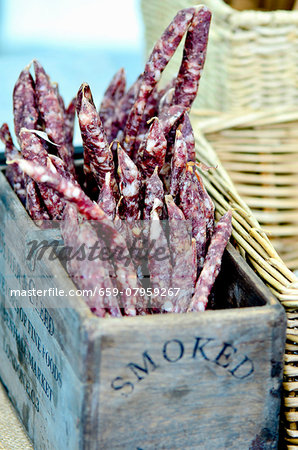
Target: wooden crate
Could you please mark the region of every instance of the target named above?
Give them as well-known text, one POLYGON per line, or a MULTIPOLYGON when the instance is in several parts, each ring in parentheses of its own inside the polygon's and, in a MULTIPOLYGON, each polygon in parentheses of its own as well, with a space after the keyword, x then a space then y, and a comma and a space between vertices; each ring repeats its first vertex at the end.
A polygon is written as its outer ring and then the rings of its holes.
POLYGON ((26 261, 26 250, 28 242, 35 233, 42 233, 47 240, 47 230, 38 230, 29 217, 0 171, 0 287, 0 377, 36 448, 41 449, 125 449, 236 448, 276 448, 277 441, 286 321, 284 310, 270 292, 231 246, 225 254, 222 271, 217 281, 216 294, 223 309, 190 314, 100 319, 92 315, 82 299, 77 297, 47 297, 23 299, 10 296, 10 289, 40 289, 55 288, 67 291, 75 288, 59 261, 26 261))

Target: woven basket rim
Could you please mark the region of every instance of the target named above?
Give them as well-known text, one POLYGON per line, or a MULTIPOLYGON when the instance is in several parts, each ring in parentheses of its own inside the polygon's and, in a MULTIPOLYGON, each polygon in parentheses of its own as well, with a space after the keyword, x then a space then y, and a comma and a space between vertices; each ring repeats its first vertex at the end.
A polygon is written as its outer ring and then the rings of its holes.
POLYGON ((250 109, 233 110, 232 112, 197 109, 192 109, 191 114, 200 118, 200 131, 206 135, 210 133, 219 132, 227 129, 238 128, 249 128, 257 126, 263 126, 272 124, 292 122, 298 121, 298 107, 290 107, 286 105, 275 108, 255 111, 250 109))
POLYGON ((298 10, 279 10, 269 11, 247 10, 239 11, 224 2, 224 0, 205 0, 206 5, 210 8, 213 15, 225 20, 227 24, 234 28, 240 28, 242 27, 246 29, 253 28, 264 25, 269 26, 279 26, 298 23, 298 10))

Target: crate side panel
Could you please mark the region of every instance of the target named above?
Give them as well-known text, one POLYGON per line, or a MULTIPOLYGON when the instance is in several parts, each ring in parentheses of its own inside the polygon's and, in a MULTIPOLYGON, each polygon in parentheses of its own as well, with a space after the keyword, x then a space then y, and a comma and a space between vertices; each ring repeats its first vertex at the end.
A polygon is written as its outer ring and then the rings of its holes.
POLYGON ((84 392, 84 362, 87 345, 84 340, 82 316, 89 311, 80 299, 39 296, 23 297, 17 294, 11 295, 11 289, 28 290, 34 288, 39 289, 56 288, 69 289, 74 287, 66 275, 62 266, 58 262, 39 261, 33 268, 26 260, 26 233, 32 234, 36 228, 1 173, 0 174, 0 329, 0 378, 7 389, 8 393, 36 448, 79 448, 81 429, 81 414, 84 392))

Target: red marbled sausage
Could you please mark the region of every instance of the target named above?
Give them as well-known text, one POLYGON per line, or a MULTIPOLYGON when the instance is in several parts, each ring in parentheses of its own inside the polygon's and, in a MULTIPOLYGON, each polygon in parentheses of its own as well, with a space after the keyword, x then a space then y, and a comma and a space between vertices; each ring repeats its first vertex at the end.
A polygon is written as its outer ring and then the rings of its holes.
POLYGON ((173 156, 171 162, 171 170, 170 189, 170 193, 174 198, 178 194, 179 190, 179 185, 181 177, 186 166, 187 160, 187 144, 178 126, 178 128, 176 132, 176 136, 173 151, 173 156))
POLYGON ((187 149, 187 161, 191 161, 195 162, 196 160, 195 147, 195 140, 192 126, 187 112, 186 111, 182 118, 181 122, 178 128, 179 128, 186 143, 187 149))
POLYGON ((119 143, 118 150, 118 165, 119 187, 122 198, 121 203, 119 207, 119 211, 121 219, 132 221, 140 219, 140 205, 139 207, 141 184, 141 176, 139 171, 137 167, 134 163, 122 148, 119 143))
POLYGON ((29 129, 37 129, 39 115, 37 106, 35 88, 35 84, 33 79, 30 73, 30 65, 28 65, 21 73, 14 87, 13 94, 13 102, 14 124, 15 132, 18 142, 19 140, 19 133, 22 127, 25 127, 29 129))
POLYGON ((200 271, 203 267, 206 250, 206 243, 207 239, 206 232, 206 226, 205 207, 199 192, 197 183, 195 182, 192 166, 187 166, 185 173, 181 180, 179 191, 180 203, 179 205, 187 219, 192 221, 192 236, 196 239, 197 253, 197 257, 198 271, 200 271))
POLYGON ((209 240, 213 232, 214 226, 214 214, 215 208, 214 204, 206 190, 201 177, 197 170, 196 172, 195 170, 195 174, 198 181, 198 188, 200 192, 201 197, 204 203, 205 210, 206 224, 207 240, 209 240))
POLYGON ((165 158, 167 147, 167 142, 162 130, 159 120, 156 118, 152 123, 146 136, 142 144, 138 154, 136 163, 145 178, 150 177, 153 173, 157 166, 159 172, 163 166, 165 162, 165 158))
POLYGON ((232 214, 230 210, 217 222, 209 246, 203 268, 195 287, 195 292, 187 311, 189 312, 194 311, 205 311, 210 293, 221 267, 222 257, 223 253, 230 238, 232 230, 232 214))
MULTIPOLYGON (((25 177, 23 173, 17 165, 12 164, 7 167, 5 173, 6 177, 10 183, 12 187, 24 205, 26 200, 26 188, 25 177)), ((5 155, 6 161, 11 161, 21 156, 18 149, 14 145, 10 131, 8 126, 5 122, 0 129, 0 139, 5 146, 5 155)))
POLYGON ((85 83, 80 86, 77 96, 77 111, 84 149, 84 169, 87 174, 91 171, 100 189, 102 187, 105 181, 105 176, 107 172, 111 172, 111 185, 116 199, 118 195, 118 190, 114 172, 114 164, 113 155, 108 143, 100 118, 96 110, 89 85, 85 83))
POLYGON ((32 179, 28 178, 26 182, 26 208, 28 211, 31 218, 39 224, 41 222, 48 219, 49 221, 50 217, 43 202, 39 191, 36 183, 32 179))
MULTIPOLYGON (((77 259, 75 255, 79 252, 79 248, 83 243, 84 249, 88 241, 88 247, 92 245, 96 238, 94 238, 94 232, 88 223, 86 223, 80 227, 78 223, 77 211, 72 205, 68 204, 65 211, 63 219, 60 224, 61 232, 64 242, 64 248, 71 248, 70 260, 67 260, 67 270, 79 290, 92 290, 104 287, 107 276, 105 269, 102 264, 94 263, 94 261, 87 261, 87 255, 84 260, 77 259), (86 242, 82 242, 83 238, 87 238, 86 242)), ((106 313, 104 300, 104 296, 99 296, 98 294, 94 296, 90 295, 82 296, 93 313, 99 317, 105 317, 106 313)))
POLYGON ((66 164, 70 171, 75 175, 73 156, 69 151, 66 142, 64 116, 64 110, 61 104, 61 100, 57 94, 57 86, 53 86, 49 78, 41 64, 38 61, 34 60, 35 80, 35 88, 37 103, 41 118, 44 124, 45 130, 50 140, 58 145, 56 149, 61 158, 66 164))
MULTIPOLYGON (((142 216, 143 220, 149 220, 153 207, 155 198, 158 198, 163 206, 164 194, 164 190, 162 182, 158 175, 158 167, 156 167, 151 177, 147 178, 145 182, 145 188, 144 203, 143 214, 142 216)), ((162 216, 162 206, 155 209, 160 219, 162 216)))
POLYGON ((108 142, 110 142, 116 138, 118 130, 114 123, 116 118, 115 113, 117 106, 119 102, 123 97, 125 92, 126 82, 125 72, 122 67, 114 76, 111 82, 105 92, 99 110, 99 115, 106 133, 108 142))
POLYGON ((196 96, 201 75, 205 61, 209 30, 211 18, 211 13, 206 6, 201 6, 194 15, 186 36, 182 61, 176 81, 175 90, 173 101, 174 104, 184 105, 188 109, 190 108, 196 96))
POLYGON ((193 254, 191 233, 191 229, 188 224, 182 211, 174 202, 172 196, 168 195, 165 198, 168 213, 170 230, 170 247, 173 267, 172 272, 172 287, 176 295, 172 297, 172 307, 171 312, 179 313, 186 312, 188 306, 194 290, 193 273, 193 254), (175 289, 179 289, 176 294, 175 289))
MULTIPOLYGON (((21 128, 19 135, 21 144, 21 148, 22 156, 27 160, 32 161, 39 164, 43 166, 47 166, 48 162, 48 154, 46 149, 45 149, 41 140, 35 133, 25 128, 21 128)), ((48 212, 51 219, 57 219, 61 218, 65 205, 65 203, 56 192, 48 188, 42 184, 37 183, 40 194, 48 212)))
MULTIPOLYGON (((154 295, 151 298, 151 307, 153 312, 163 313, 164 312, 171 311, 172 303, 171 298, 168 294, 171 287, 172 277, 172 269, 171 258, 167 240, 164 232, 157 212, 154 205, 151 215, 149 238, 149 247, 150 249, 148 257, 148 266, 150 277, 151 288, 156 290, 154 295)), ((160 203, 158 199, 155 206, 159 206, 160 203)))
POLYGON ((152 91, 160 79, 163 71, 174 53, 193 18, 195 12, 195 8, 187 8, 178 12, 155 45, 149 58, 145 66, 145 70, 141 79, 139 91, 136 101, 131 110, 126 123, 124 134, 124 148, 129 155, 133 155, 134 151, 134 146, 142 118, 146 103, 152 91))
POLYGON ((107 216, 110 220, 114 220, 116 211, 116 202, 111 186, 111 175, 109 171, 106 175, 105 181, 104 185, 103 185, 97 202, 98 204, 106 214, 107 216))

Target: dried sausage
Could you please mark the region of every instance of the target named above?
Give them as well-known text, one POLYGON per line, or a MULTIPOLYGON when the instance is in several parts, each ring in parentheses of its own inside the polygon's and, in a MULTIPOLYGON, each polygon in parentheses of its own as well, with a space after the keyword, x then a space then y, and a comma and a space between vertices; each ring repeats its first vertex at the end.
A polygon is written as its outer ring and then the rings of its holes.
MULTIPOLYGON (((142 216, 144 220, 150 220, 150 215, 152 211, 155 199, 158 198, 163 205, 164 194, 164 190, 162 182, 158 175, 158 167, 156 167, 153 173, 145 182, 145 190, 144 201, 143 216, 142 216)), ((162 206, 154 209, 158 214, 159 218, 162 218, 162 206)))
MULTIPOLYGON (((23 204, 25 204, 26 198, 25 176, 24 175, 17 165, 11 164, 6 169, 5 174, 11 185, 23 204)), ((5 122, 0 129, 0 140, 4 143, 5 147, 5 157, 8 162, 20 156, 19 150, 15 147, 8 126, 5 122)))
POLYGON ((194 15, 186 36, 182 61, 177 78, 175 88, 175 92, 173 102, 175 104, 183 105, 189 109, 191 106, 196 96, 201 75, 204 65, 206 53, 209 29, 211 18, 211 13, 206 6, 201 6, 194 15))
POLYGON ((77 111, 84 149, 84 169, 89 175, 89 167, 100 189, 105 181, 105 176, 107 172, 111 172, 111 187, 116 198, 119 195, 114 172, 114 164, 113 155, 109 147, 104 129, 103 129, 101 121, 94 104, 90 88, 85 82, 80 88, 77 97, 77 111))
POLYGON ((188 306, 194 290, 193 275, 193 254, 191 232, 191 228, 187 222, 183 213, 180 209, 174 202, 172 196, 168 195, 165 198, 169 218, 170 236, 170 245, 172 264, 172 287, 175 293, 177 288, 177 294, 172 297, 172 307, 171 312, 179 313, 186 312, 188 306))
POLYGON ((127 119, 124 134, 124 148, 129 155, 133 155, 135 142, 146 103, 152 91, 158 82, 164 69, 176 50, 195 13, 195 8, 187 8, 179 11, 155 45, 149 58, 145 66, 145 70, 141 79, 140 86, 137 99, 132 108, 127 119))
POLYGON ((19 76, 19 77, 14 87, 13 94, 13 104, 14 122, 15 134, 19 142, 19 133, 22 127, 25 127, 29 129, 36 129, 38 125, 39 114, 37 107, 34 81, 30 73, 30 65, 26 66, 19 76))
POLYGON ((199 192, 197 183, 194 180, 193 169, 188 164, 181 181, 179 189, 180 205, 179 205, 187 219, 192 221, 192 236, 196 239, 197 253, 197 258, 198 272, 202 269, 204 261, 206 249, 206 242, 207 238, 206 233, 206 225, 205 208, 199 192))
POLYGON ((205 310, 208 302, 208 298, 217 276, 220 270, 222 260, 222 256, 230 237, 232 229, 232 214, 230 210, 217 222, 209 246, 203 268, 195 287, 195 292, 187 311, 201 311, 205 310))
POLYGON ((167 142, 161 127, 158 119, 156 118, 152 123, 139 151, 137 159, 137 165, 141 171, 144 177, 150 177, 153 173, 156 167, 158 167, 158 171, 162 168, 165 162, 165 158, 167 147, 167 142))
POLYGON ((110 172, 107 172, 106 175, 105 182, 102 188, 97 202, 98 204, 106 214, 109 219, 114 220, 116 211, 116 202, 111 186, 111 176, 110 172))
POLYGON ((174 197, 178 194, 179 188, 180 179, 184 170, 185 170, 187 161, 187 145, 184 137, 178 127, 176 133, 176 137, 173 150, 173 156, 171 162, 171 169, 170 192, 173 197, 174 197))
POLYGON ((118 165, 119 187, 122 199, 119 209, 120 217, 123 219, 133 221, 141 218, 139 202, 140 198, 141 182, 141 178, 140 173, 137 167, 131 159, 121 147, 119 143, 118 150, 118 165))
POLYGON ((157 212, 156 211, 156 206, 160 206, 159 200, 157 200, 156 204, 153 208, 151 215, 149 238, 149 247, 150 249, 148 257, 148 267, 150 275, 150 279, 151 287, 155 293, 151 298, 151 305, 152 311, 160 313, 169 311, 170 313, 172 309, 172 301, 168 294, 171 287, 172 277, 172 269, 170 253, 166 236, 164 232, 157 212))

